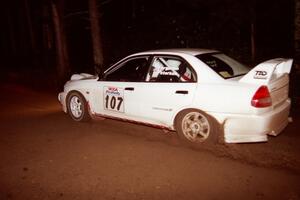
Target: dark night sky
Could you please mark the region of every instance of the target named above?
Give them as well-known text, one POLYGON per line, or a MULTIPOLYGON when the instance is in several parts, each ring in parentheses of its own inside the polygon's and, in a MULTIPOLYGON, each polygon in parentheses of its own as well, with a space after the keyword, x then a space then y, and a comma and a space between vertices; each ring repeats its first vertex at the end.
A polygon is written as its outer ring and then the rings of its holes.
MULTIPOLYGON (((293 56, 294 4, 293 0, 279 0, 275 1, 267 0, 256 1, 222 0, 150 0, 102 0, 103 4, 98 1, 101 14, 101 25, 103 36, 102 40, 104 48, 105 61, 107 65, 128 54, 138 51, 161 48, 193 47, 200 48, 213 48, 222 50, 249 63, 251 58, 250 39, 250 22, 254 19, 256 26, 257 62, 276 56, 293 56)), ((39 57, 38 67, 46 70, 54 66, 55 50, 45 51, 45 44, 43 44, 43 23, 52 24, 51 16, 43 16, 43 9, 47 9, 47 0, 41 1, 28 0, 30 8, 30 14, 38 53, 33 54, 30 44, 30 36, 28 32, 28 23, 24 6, 24 0, 12 0, 7 2, 1 14, 1 22, 2 26, 1 37, 2 66, 12 66, 8 69, 24 68, 37 69, 33 65, 33 57, 39 57)), ((87 1, 79 0, 65 0, 64 11, 64 21, 72 71, 90 71, 92 67, 92 52, 89 21, 89 16, 87 12, 87 1)), ((50 25, 50 38, 53 31, 50 25)))

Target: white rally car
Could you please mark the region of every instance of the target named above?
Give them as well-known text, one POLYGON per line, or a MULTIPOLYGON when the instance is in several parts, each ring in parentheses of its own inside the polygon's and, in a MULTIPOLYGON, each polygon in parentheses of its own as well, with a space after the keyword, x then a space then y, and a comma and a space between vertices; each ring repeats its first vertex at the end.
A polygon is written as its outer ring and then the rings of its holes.
POLYGON ((287 126, 291 102, 288 96, 289 84, 289 75, 293 60, 280 58, 269 60, 258 65, 251 70, 233 59, 218 51, 199 49, 171 49, 169 50, 157 50, 133 54, 121 60, 106 70, 101 77, 88 74, 74 74, 64 87, 64 91, 60 93, 58 97, 64 111, 68 113, 74 121, 85 121, 91 118, 100 117, 119 119, 132 122, 136 122, 176 131, 183 140, 193 143, 212 141, 221 135, 225 142, 230 143, 257 142, 267 141, 269 135, 276 136, 287 126))

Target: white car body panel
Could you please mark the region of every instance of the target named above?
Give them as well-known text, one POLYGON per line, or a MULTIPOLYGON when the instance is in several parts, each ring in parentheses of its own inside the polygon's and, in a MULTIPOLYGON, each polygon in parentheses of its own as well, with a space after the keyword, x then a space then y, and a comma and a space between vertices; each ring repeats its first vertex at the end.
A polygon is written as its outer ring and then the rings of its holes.
POLYGON ((66 102, 67 94, 72 90, 78 91, 84 96, 88 103, 91 115, 109 117, 138 122, 164 127, 174 131, 174 121, 177 114, 184 109, 193 108, 198 109, 205 112, 217 120, 219 124, 223 127, 225 142, 232 143, 255 142, 263 142, 268 140, 267 135, 278 135, 287 125, 291 101, 288 97, 288 87, 289 79, 288 75, 291 69, 292 59, 273 59, 260 64, 248 72, 246 75, 229 79, 224 79, 194 55, 200 54, 213 53, 218 52, 213 50, 199 50, 195 49, 185 50, 175 50, 158 50, 134 54, 123 59, 105 71, 106 73, 127 59, 133 57, 147 55, 168 55, 179 56, 188 62, 193 68, 197 76, 197 82, 168 83, 154 82, 129 82, 107 81, 99 81, 97 77, 87 74, 77 74, 72 76, 71 80, 67 82, 64 88, 64 92, 60 93, 58 98, 63 107, 63 111, 67 112, 66 102), (269 89, 272 100, 272 106, 264 108, 256 108, 251 105, 251 100, 254 94, 261 85, 266 85, 269 89), (118 97, 123 100, 117 110, 118 102, 118 97), (117 102, 111 102, 111 98, 115 98, 117 102))
MULTIPOLYGON (((97 90, 97 98, 99 96, 98 102, 105 98, 103 95, 98 95, 99 94, 103 94, 102 88, 106 86, 110 87, 119 88, 124 91, 124 112, 118 112, 114 110, 105 110, 102 105, 102 109, 95 109, 96 113, 100 113, 104 115, 113 117, 118 118, 124 118, 129 120, 138 121, 145 123, 149 123, 169 127, 167 128, 173 129, 173 121, 174 110, 176 111, 190 106, 192 102, 193 98, 193 90, 195 90, 196 83, 183 83, 175 86, 169 83, 151 83, 154 84, 160 84, 158 88, 157 87, 153 88, 149 87, 149 83, 138 83, 132 82, 126 83, 125 88, 123 83, 117 82, 104 82, 99 82, 99 87, 102 87, 97 90), (177 89, 178 90, 190 91, 188 94, 176 94, 177 89), (134 90, 126 90, 126 88, 134 88, 134 90), (143 118, 140 116, 145 116, 143 118), (176 101, 173 100, 176 98, 176 101)), ((98 104, 99 106, 104 104, 98 104)))

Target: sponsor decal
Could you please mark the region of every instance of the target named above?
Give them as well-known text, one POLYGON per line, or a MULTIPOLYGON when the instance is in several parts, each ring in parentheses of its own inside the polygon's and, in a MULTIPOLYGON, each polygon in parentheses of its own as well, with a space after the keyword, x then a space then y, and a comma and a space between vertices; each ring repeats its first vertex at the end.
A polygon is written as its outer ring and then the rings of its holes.
POLYGON ((268 73, 266 71, 258 70, 256 72, 255 70, 254 79, 267 79, 267 77, 268 73))
POLYGON ((123 88, 120 88, 108 86, 104 86, 104 90, 103 88, 104 94, 103 96, 104 108, 106 110, 121 112, 124 112, 124 95, 123 88))
POLYGON ((170 108, 162 108, 156 107, 152 107, 152 109, 157 110, 168 111, 172 111, 172 109, 170 108))
POLYGON ((168 75, 173 76, 171 75, 175 76, 179 76, 179 74, 177 72, 173 71, 162 71, 158 74, 161 75, 168 75))
POLYGON ((119 89, 115 87, 103 87, 106 89, 104 90, 107 95, 117 95, 117 96, 121 95, 119 89))

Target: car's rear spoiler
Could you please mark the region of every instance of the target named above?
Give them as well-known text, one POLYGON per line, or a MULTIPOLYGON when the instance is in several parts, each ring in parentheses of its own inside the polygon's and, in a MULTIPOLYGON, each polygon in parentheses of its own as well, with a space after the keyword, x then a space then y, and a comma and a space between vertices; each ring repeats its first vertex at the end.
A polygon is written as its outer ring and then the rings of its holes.
POLYGON ((272 59, 259 64, 247 73, 244 77, 239 80, 239 82, 249 83, 258 84, 265 84, 267 83, 274 78, 276 78, 282 75, 283 74, 289 74, 291 70, 293 59, 275 58, 277 59, 272 59))

